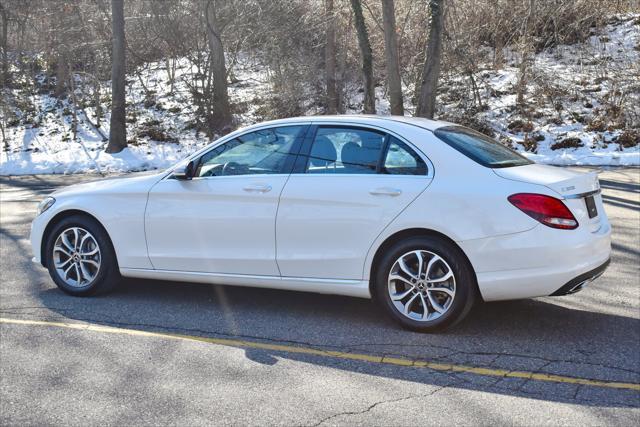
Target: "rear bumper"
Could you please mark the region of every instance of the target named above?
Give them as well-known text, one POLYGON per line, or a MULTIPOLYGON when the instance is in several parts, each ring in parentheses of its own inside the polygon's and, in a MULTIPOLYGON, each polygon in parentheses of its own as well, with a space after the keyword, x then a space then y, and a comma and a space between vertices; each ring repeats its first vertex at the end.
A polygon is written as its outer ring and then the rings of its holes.
POLYGON ((568 282, 550 296, 559 296, 566 295, 578 292, 581 290, 589 283, 601 276, 610 264, 610 259, 598 267, 575 278, 568 282))
POLYGON ((571 284, 569 291, 581 282, 572 283, 578 279, 589 280, 602 273, 608 264, 611 252, 611 227, 605 218, 596 233, 583 228, 573 231, 557 230, 541 225, 522 233, 463 242, 458 242, 469 258, 475 271, 481 296, 486 301, 492 301, 531 298, 566 293, 565 285, 571 284))

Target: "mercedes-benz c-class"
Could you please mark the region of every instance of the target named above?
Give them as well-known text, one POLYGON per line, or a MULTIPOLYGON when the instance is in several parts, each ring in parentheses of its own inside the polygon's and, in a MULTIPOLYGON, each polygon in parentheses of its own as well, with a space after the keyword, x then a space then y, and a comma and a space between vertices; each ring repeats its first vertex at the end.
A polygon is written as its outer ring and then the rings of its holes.
POLYGON ((31 240, 35 261, 46 267, 57 286, 70 295, 83 296, 109 291, 124 277, 272 288, 373 298, 381 309, 406 328, 431 332, 461 321, 476 300, 492 301, 568 294, 578 291, 604 271, 609 261, 611 229, 603 207, 597 175, 537 164, 483 134, 454 124, 417 118, 366 116, 325 116, 285 119, 258 124, 234 132, 218 140, 168 170, 150 175, 105 180, 67 187, 42 200, 32 226, 31 240))

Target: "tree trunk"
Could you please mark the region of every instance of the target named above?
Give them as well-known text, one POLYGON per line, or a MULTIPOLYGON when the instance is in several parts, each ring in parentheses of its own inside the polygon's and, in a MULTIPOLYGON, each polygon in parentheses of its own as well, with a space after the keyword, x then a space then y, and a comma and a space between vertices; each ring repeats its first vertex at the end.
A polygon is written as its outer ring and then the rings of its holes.
POLYGON ((516 104, 521 110, 524 106, 524 96, 526 91, 530 58, 533 48, 530 41, 529 32, 531 26, 534 19, 535 4, 535 0, 529 0, 529 10, 524 20, 521 34, 520 45, 521 60, 519 65, 518 76, 518 80, 516 86, 516 104))
POLYGON ((416 112, 416 116, 433 119, 435 112, 437 87, 440 70, 442 42, 442 38, 444 19, 444 0, 430 0, 431 18, 431 24, 426 54, 416 112))
POLYGON ((4 7, 0 2, 0 13, 2 16, 2 37, 0 41, 0 46, 2 50, 2 57, 1 86, 5 88, 9 81, 8 64, 8 51, 7 53, 8 45, 8 13, 4 7))
POLYGON ((327 19, 326 26, 325 62, 326 98, 326 112, 329 114, 336 114, 338 110, 338 97, 336 81, 336 46, 335 27, 334 4, 333 0, 325 0, 325 10, 327 19))
POLYGON ((213 122, 209 124, 216 131, 227 131, 231 129, 232 119, 228 95, 226 66, 224 52, 224 47, 221 38, 221 33, 218 21, 216 15, 215 2, 210 0, 207 2, 205 15, 207 26, 208 43, 211 57, 211 65, 213 92, 213 102, 211 114, 213 122))
POLYGON ((354 14, 354 21, 357 34, 362 63, 362 70, 364 82, 364 92, 363 113, 368 114, 376 114, 375 101, 375 89, 373 75, 373 62, 372 51, 362 9, 361 0, 351 0, 351 4, 354 14))
POLYGON ((125 89, 125 41, 124 0, 111 0, 112 12, 112 71, 111 75, 112 81, 112 99, 110 125, 109 142, 106 151, 108 153, 118 153, 127 147, 126 132, 125 89))
POLYGON ((395 19, 395 10, 393 0, 382 0, 383 23, 385 43, 385 51, 388 89, 389 89, 391 114, 396 115, 404 115, 402 90, 399 63, 399 54, 398 49, 395 19))
POLYGON ((55 97, 60 97, 66 93, 67 88, 67 84, 69 80, 69 74, 68 61, 66 53, 64 51, 57 54, 56 63, 56 82, 54 92, 55 97))
POLYGON ((504 64, 504 54, 505 40, 502 20, 499 14, 501 9, 500 8, 499 0, 492 0, 492 7, 494 15, 497 17, 496 21, 496 25, 494 29, 494 47, 493 68, 496 70, 501 70, 504 64))

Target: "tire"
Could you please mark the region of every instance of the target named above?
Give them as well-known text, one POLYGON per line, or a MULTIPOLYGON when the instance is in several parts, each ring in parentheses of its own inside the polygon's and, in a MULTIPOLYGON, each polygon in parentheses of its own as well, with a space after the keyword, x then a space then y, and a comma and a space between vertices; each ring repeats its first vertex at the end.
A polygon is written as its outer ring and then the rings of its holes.
POLYGON ((87 216, 79 215, 74 215, 63 219, 54 225, 47 238, 45 254, 47 268, 52 279, 61 290, 70 295, 77 296, 88 296, 107 293, 113 290, 119 283, 121 279, 113 246, 105 230, 97 221, 87 216))
POLYGON ((468 261, 459 248, 444 239, 432 236, 411 237, 396 243, 383 254, 379 266, 374 273, 372 291, 374 299, 392 319, 407 329, 419 332, 432 332, 441 331, 458 323, 467 315, 477 298, 477 287, 475 275, 468 261), (422 260, 422 271, 418 278, 419 256, 422 260), (409 305, 408 314, 403 314, 409 305), (424 307, 425 303, 427 308, 426 318, 424 307), (452 276, 447 279, 449 270, 452 276), (396 300, 392 300, 392 293, 396 300))

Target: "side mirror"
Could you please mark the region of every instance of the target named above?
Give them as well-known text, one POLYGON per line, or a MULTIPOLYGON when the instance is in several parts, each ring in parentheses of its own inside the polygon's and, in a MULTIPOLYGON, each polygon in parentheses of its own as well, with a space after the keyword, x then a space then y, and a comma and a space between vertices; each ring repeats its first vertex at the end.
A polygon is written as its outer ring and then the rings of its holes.
POLYGON ((194 162, 190 161, 186 166, 175 169, 172 174, 172 178, 179 180, 191 180, 194 175, 194 162))

